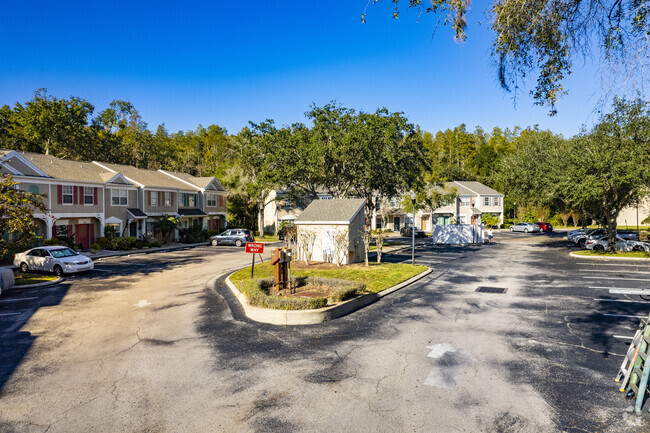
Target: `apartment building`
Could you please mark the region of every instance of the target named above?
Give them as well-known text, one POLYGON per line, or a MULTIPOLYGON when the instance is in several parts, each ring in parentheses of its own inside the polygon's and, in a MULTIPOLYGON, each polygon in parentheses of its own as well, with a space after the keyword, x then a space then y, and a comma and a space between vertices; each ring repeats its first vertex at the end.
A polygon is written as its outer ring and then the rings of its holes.
POLYGON ((227 226, 226 211, 226 197, 227 193, 216 178, 198 178, 187 174, 137 169, 129 166, 99 162, 87 162, 66 160, 47 155, 6 150, 0 150, 0 173, 11 174, 21 190, 42 195, 48 212, 34 214, 38 233, 48 239, 57 236, 74 236, 75 242, 85 248, 89 248, 96 238, 104 235, 106 227, 113 227, 117 236, 153 237, 153 227, 156 220, 165 215, 179 216, 183 228, 198 225, 208 229, 220 230, 227 226))

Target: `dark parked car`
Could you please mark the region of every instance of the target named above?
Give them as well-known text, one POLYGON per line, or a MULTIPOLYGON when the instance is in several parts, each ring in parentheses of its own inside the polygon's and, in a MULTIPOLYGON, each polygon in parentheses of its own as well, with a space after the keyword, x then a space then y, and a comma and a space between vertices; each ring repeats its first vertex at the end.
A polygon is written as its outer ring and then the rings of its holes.
POLYGON ((546 222, 537 222, 536 224, 539 226, 541 231, 546 232, 552 232, 553 230, 553 228, 551 224, 546 222))
MULTIPOLYGON (((400 230, 400 235, 405 237, 409 237, 409 238, 413 236, 412 231, 412 227, 402 227, 400 230)), ((416 228, 415 231, 415 237, 417 238, 422 237, 426 237, 427 236, 425 232, 421 230, 416 228)))
POLYGON ((254 242, 255 240, 250 230, 246 229, 229 229, 218 235, 215 235, 210 238, 209 242, 212 246, 223 245, 234 245, 239 247, 244 245, 248 242, 254 242))

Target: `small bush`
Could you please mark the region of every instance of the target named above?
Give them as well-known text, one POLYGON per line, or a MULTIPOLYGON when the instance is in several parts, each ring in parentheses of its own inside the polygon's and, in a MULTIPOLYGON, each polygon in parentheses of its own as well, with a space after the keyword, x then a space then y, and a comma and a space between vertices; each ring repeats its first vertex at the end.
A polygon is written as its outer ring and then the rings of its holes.
POLYGON ((98 249, 110 249, 111 247, 111 240, 105 237, 98 237, 96 240, 96 242, 99 246, 100 248, 98 249))
POLYGON ((148 244, 150 245, 148 246, 153 247, 161 247, 161 244, 158 242, 152 242, 148 244))
POLYGON ((215 235, 217 235, 221 233, 219 230, 207 230, 206 233, 206 237, 209 238, 215 235))
POLYGON ((63 244, 60 240, 56 238, 51 238, 53 239, 46 239, 43 243, 44 246, 56 246, 63 245, 63 244))
POLYGON ((134 248, 139 249, 143 248, 145 246, 145 242, 141 240, 136 240, 133 245, 134 248))
POLYGON ((101 249, 100 243, 96 242, 94 243, 89 247, 93 250, 97 250, 96 251, 101 249))

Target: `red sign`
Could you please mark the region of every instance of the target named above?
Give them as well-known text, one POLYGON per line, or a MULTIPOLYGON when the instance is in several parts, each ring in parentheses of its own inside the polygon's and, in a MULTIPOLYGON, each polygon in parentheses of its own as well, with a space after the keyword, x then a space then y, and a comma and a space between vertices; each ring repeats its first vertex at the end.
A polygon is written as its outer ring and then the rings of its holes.
POLYGON ((261 254, 264 252, 264 243, 256 242, 247 242, 246 245, 246 253, 261 254))

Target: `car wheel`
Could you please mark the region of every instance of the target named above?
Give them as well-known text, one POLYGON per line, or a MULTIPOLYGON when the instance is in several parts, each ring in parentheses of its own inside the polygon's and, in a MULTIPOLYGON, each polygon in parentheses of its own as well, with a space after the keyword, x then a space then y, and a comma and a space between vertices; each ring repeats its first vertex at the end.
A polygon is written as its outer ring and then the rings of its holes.
POLYGON ((514 232, 514 230, 511 226, 509 230, 512 232, 514 232))
POLYGON ((637 246, 639 245, 632 247, 632 251, 644 251, 644 248, 641 246, 637 246))
POLYGON ((604 247, 601 245, 595 245, 593 248, 593 250, 600 251, 604 251, 604 247))
POLYGON ((55 265, 53 269, 53 273, 57 276, 59 276, 63 275, 63 270, 61 266, 57 265, 55 265))
POLYGON ((29 271, 28 265, 24 262, 23 261, 20 265, 20 268, 21 272, 26 273, 29 271))
POLYGON ((235 243, 235 244, 237 247, 241 247, 242 245, 242 241, 238 239, 237 239, 235 243))
POLYGON ((577 243, 579 247, 584 247, 586 243, 586 240, 584 239, 580 239, 577 243))
POLYGON ((216 239, 212 239, 211 241, 211 245, 214 246, 218 246, 218 240, 216 239))
POLYGON ((524 231, 524 233, 528 233, 529 232, 528 228, 525 228, 524 231))

